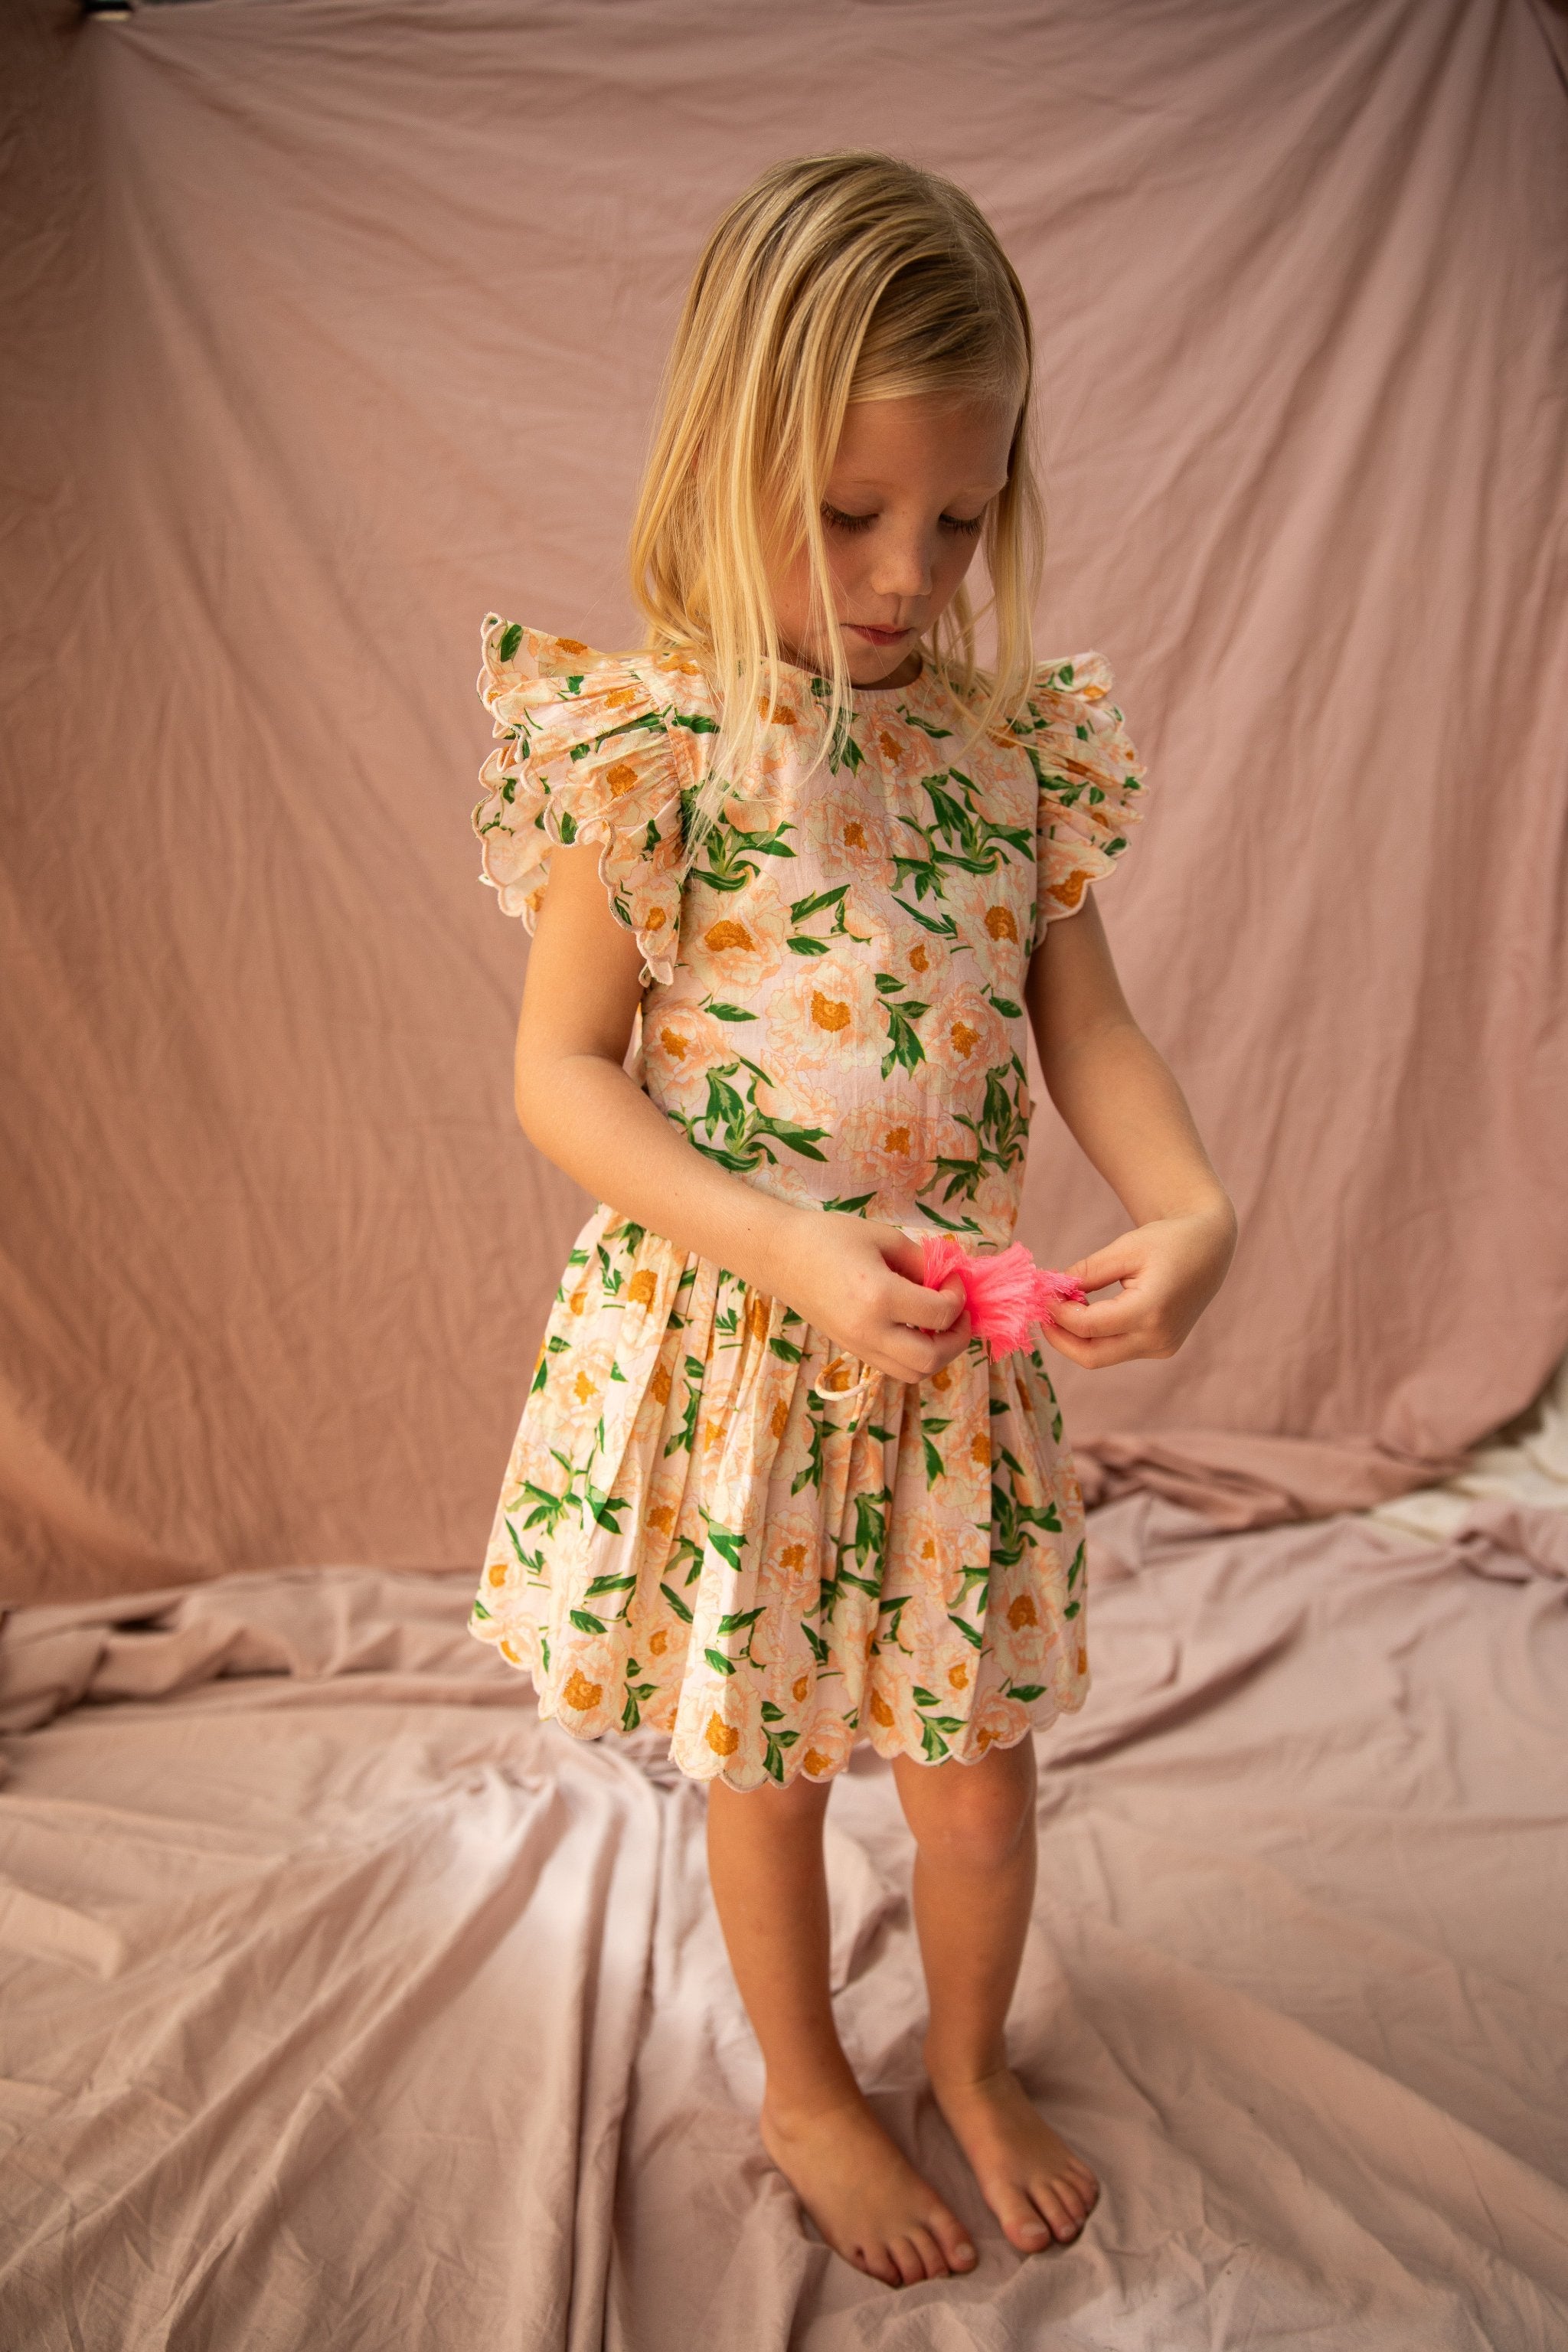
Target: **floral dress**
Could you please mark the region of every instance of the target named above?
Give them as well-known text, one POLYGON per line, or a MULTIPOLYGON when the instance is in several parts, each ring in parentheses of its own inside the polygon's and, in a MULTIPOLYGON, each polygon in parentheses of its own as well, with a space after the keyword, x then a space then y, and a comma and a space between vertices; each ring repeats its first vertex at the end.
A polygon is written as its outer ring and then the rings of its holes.
MULTIPOLYGON (((973 741, 955 696, 929 668, 910 687, 860 689, 834 744, 814 762, 822 681, 788 668, 752 765, 685 876, 683 822, 718 727, 712 694, 694 662, 664 653, 616 657, 490 616, 479 686, 498 734, 473 819, 502 909, 533 922, 556 842, 595 841, 605 887, 646 959, 636 1076, 690 1146, 740 1179, 786 1201, 1002 1248, 1013 1238, 1028 1133, 1023 991, 1032 949, 1118 858, 1142 801, 1142 775, 1097 653, 1042 667, 1021 720, 973 741)), ((680 1770, 742 1789, 838 1772, 859 1738, 884 1755, 970 1761, 1082 1705, 1089 1685, 1081 1497, 1039 1346, 992 1364, 979 1341, 926 1381, 903 1383, 867 1367, 780 1300, 603 1204, 582 1228, 554 1300, 502 1489, 470 1629, 535 1682, 542 1713, 585 1738, 649 1725, 668 1733, 680 1770)))

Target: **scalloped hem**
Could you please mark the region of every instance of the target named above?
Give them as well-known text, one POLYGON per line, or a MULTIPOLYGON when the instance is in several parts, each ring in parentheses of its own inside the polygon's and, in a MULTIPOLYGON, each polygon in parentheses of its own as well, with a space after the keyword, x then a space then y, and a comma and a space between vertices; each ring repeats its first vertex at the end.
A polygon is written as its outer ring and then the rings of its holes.
POLYGON ((596 1732, 579 1731, 549 1702, 550 1693, 526 1662, 505 1657, 496 1638, 470 1617, 467 1629, 472 1636, 495 1651, 513 1672, 530 1675, 537 1700, 539 1721, 553 1723, 569 1738, 588 1745, 647 1738, 651 1732, 667 1739, 664 1759, 684 1780, 701 1786, 719 1780, 740 1795, 765 1787, 788 1787, 803 1777, 815 1785, 826 1785, 848 1769, 857 1748, 865 1746, 889 1763, 902 1756, 923 1767, 954 1762, 968 1767, 982 1761, 987 1753, 1008 1750, 1062 1719, 1080 1713, 1092 1689, 1092 1673, 1086 1667, 1083 1681, 1074 1696, 1053 1703, 1048 1713, 1039 1713, 1045 1701, 1016 1702, 1026 1706, 1026 1723, 1010 1737, 993 1736, 976 1753, 930 1757, 921 1747, 901 1743, 884 1748, 869 1731, 857 1730, 842 1760, 826 1772, 805 1773, 803 1759, 780 1780, 764 1772, 756 1779, 736 1780, 716 1757, 712 1770, 690 1771, 676 1758, 674 1734, 646 1721, 628 1733, 611 1727, 596 1732))

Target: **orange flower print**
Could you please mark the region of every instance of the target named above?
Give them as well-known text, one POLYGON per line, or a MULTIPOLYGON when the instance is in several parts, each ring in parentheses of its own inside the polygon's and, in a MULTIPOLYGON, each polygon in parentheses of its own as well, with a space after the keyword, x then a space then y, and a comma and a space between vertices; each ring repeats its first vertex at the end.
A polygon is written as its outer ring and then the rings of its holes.
MULTIPOLYGON (((888 1223, 911 1237, 950 1227, 978 1249, 1005 1248, 1018 1219, 1030 1104, 1021 1068, 1028 959, 1046 921, 1073 913, 1119 861, 1142 809, 1142 775, 1098 654, 1043 665, 1015 724, 976 739, 952 689, 929 667, 907 688, 855 698, 839 738, 826 743, 805 676, 789 668, 762 710, 759 745, 699 842, 688 822, 698 797, 707 814, 721 702, 693 651, 610 656, 489 615, 480 690, 497 730, 473 817, 481 872, 504 911, 533 925, 560 843, 591 843, 613 916, 641 949, 642 996, 631 1077, 675 1130, 730 1176, 798 1211, 888 1223)), ((1081 1496, 1044 1364, 968 1349, 925 1381, 892 1381, 714 1258, 599 1202, 582 1226, 531 1370, 469 1621, 502 1666, 534 1677, 542 1713, 580 1738, 658 1730, 680 1772, 741 1789, 834 1778, 861 1742, 927 1763, 975 1758, 1082 1704, 1088 1689, 1081 1496)))
POLYGON ((865 1060, 873 1047, 879 1057, 887 1030, 873 975, 865 963, 841 951, 804 960, 794 974, 785 979, 772 999, 772 1025, 775 1054, 792 1068, 819 1074, 865 1060))

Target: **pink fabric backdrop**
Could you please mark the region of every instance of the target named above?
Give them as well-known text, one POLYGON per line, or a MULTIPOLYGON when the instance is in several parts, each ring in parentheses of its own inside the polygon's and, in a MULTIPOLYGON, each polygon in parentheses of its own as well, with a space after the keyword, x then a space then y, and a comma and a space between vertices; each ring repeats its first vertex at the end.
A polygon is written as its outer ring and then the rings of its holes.
MULTIPOLYGON (((288 1560, 440 1566, 477 1558, 548 1296, 584 1202, 521 1141, 510 1111, 510 1048, 524 945, 479 886, 467 816, 486 732, 470 683, 489 606, 609 645, 632 628, 619 557, 662 351, 695 247, 720 205, 768 157, 870 141, 952 171, 993 213, 1035 303, 1053 539, 1041 650, 1104 649, 1159 794, 1142 839, 1102 898, 1133 1002, 1186 1083, 1247 1229, 1228 1292, 1179 1360, 1065 1383, 1070 1430, 1108 1468, 1237 1521, 1360 1503, 1415 1481, 1526 1403, 1568 1339, 1563 960, 1568 163, 1561 26, 1526 0, 1100 0, 618 5, 524 11, 490 0, 370 11, 352 0, 218 0, 79 28, 63 5, 7 12, 13 131, 2 304, 24 329, 0 386, 12 517, 5 583, 5 1161, 0 1167, 0 1494, 14 1593, 62 1593, 288 1560)), ((1042 1113, 1024 1231, 1058 1263, 1114 1231, 1119 1212, 1042 1113)))

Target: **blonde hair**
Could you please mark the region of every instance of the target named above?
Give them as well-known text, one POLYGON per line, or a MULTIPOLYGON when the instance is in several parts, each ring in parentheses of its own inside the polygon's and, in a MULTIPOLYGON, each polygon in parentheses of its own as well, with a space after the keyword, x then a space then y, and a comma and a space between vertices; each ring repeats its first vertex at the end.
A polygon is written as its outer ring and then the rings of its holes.
POLYGON ((817 688, 822 751, 836 762, 853 695, 834 614, 821 503, 849 403, 914 395, 991 395, 1018 403, 1005 487, 988 509, 982 540, 997 646, 994 670, 977 667, 973 607, 962 586, 921 651, 972 711, 973 736, 1012 720, 1033 675, 1031 614, 1045 529, 1027 444, 1034 340, 1024 290, 988 223, 972 199, 951 181, 880 153, 845 152, 776 163, 734 202, 710 235, 689 288, 666 372, 662 405, 635 520, 630 550, 634 593, 649 624, 651 650, 686 652, 709 674, 722 711, 708 780, 689 815, 689 839, 696 846, 745 768, 782 684, 780 646, 768 586, 768 554, 808 552, 813 641, 832 646, 832 674, 817 688))

